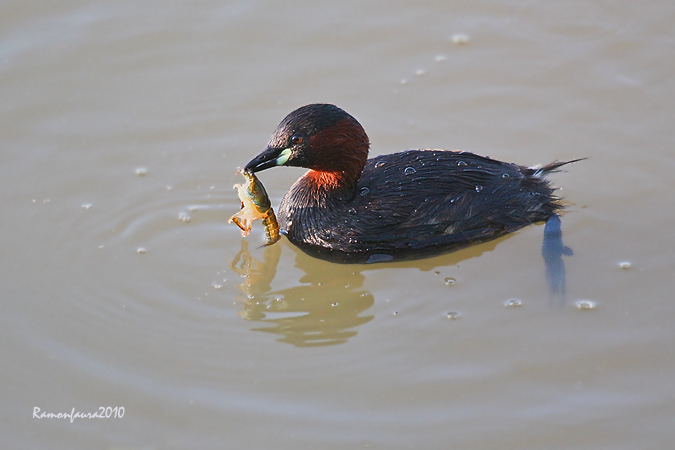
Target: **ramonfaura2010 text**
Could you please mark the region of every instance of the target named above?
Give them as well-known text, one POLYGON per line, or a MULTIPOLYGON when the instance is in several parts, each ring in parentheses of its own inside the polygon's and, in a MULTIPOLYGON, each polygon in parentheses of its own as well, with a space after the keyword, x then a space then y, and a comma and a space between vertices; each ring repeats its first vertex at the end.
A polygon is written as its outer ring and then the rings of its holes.
POLYGON ((84 413, 77 411, 76 412, 74 407, 70 412, 61 412, 57 413, 43 412, 42 413, 40 407, 33 407, 33 418, 40 419, 69 419, 70 423, 79 418, 86 419, 92 419, 99 418, 103 419, 110 418, 122 418, 125 413, 125 409, 123 406, 109 407, 99 407, 98 411, 91 413, 84 413))

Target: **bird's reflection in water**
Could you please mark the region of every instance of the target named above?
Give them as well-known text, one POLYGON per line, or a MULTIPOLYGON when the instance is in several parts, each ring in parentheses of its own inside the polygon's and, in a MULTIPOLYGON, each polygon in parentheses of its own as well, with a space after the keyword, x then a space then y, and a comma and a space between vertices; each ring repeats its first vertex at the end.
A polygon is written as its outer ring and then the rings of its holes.
POLYGON ((416 268, 423 271, 430 271, 441 266, 451 266, 493 250, 507 236, 490 242, 433 258, 420 260, 370 264, 338 264, 325 262, 309 256, 292 247, 296 254, 295 265, 304 275, 298 280, 302 285, 273 291, 271 285, 277 271, 283 245, 276 244, 265 248, 262 261, 253 258, 248 249, 248 241, 242 240, 241 249, 232 262, 231 269, 240 275, 244 281, 239 288, 243 295, 238 297, 244 308, 239 314, 247 320, 261 322, 267 325, 252 330, 278 334, 282 336, 278 341, 304 347, 341 344, 357 334, 357 327, 372 320, 373 315, 360 315, 374 304, 374 296, 363 288, 365 270, 416 268))
POLYGON ((243 311, 239 314, 247 320, 259 321, 271 326, 256 328, 254 330, 282 335, 278 341, 303 347, 342 344, 358 332, 353 328, 373 320, 373 315, 360 316, 361 313, 371 307, 374 303, 373 295, 362 289, 364 277, 355 266, 331 265, 331 271, 325 271, 325 265, 304 257, 296 257, 296 264, 305 274, 299 281, 305 284, 275 291, 271 291, 271 283, 275 276, 281 252, 281 245, 266 246, 262 262, 253 258, 248 250, 248 243, 242 239, 242 248, 231 264, 231 268, 242 276, 245 282, 239 287, 244 295, 238 299, 243 302, 243 311))
MULTIPOLYGON (((362 272, 366 269, 415 267, 426 272, 440 266, 451 266, 491 251, 501 242, 511 237, 510 235, 496 240, 437 257, 419 261, 365 265, 345 265, 322 262, 296 251, 296 266, 305 274, 299 280, 302 285, 273 291, 271 285, 275 277, 282 250, 282 245, 272 245, 265 248, 262 261, 257 260, 249 253, 247 241, 241 240, 241 249, 232 262, 230 267, 244 279, 240 287, 242 294, 238 299, 244 305, 240 315, 248 320, 262 322, 267 326, 252 329, 282 336, 278 341, 304 347, 341 344, 357 334, 356 327, 372 320, 372 315, 360 315, 374 304, 374 296, 362 288, 365 278, 362 272), (326 264, 330 264, 330 270, 326 270, 326 264)), ((562 307, 565 301, 565 268, 562 255, 571 255, 573 250, 563 245, 560 218, 554 215, 545 225, 542 252, 551 299, 562 307)))

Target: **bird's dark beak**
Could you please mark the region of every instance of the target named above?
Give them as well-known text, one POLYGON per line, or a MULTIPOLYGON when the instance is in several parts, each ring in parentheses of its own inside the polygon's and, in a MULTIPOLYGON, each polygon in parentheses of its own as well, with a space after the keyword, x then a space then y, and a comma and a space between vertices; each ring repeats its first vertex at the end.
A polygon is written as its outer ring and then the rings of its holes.
POLYGON ((290 155, 290 149, 283 149, 267 147, 264 151, 254 158, 246 165, 244 169, 252 173, 285 164, 290 155))

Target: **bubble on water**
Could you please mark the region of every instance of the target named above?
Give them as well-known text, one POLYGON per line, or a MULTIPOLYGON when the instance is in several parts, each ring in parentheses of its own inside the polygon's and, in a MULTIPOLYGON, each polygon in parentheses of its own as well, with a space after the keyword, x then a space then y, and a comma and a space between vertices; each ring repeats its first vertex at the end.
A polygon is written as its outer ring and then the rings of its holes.
POLYGON ((362 187, 360 190, 360 195, 363 196, 364 196, 370 193, 370 191, 368 187, 362 187))
POLYGON ((468 35, 461 33, 455 33, 451 38, 451 42, 456 45, 464 45, 468 44, 470 39, 468 35))
POLYGON ((446 318, 451 320, 458 319, 459 317, 459 313, 454 311, 450 311, 452 312, 447 312, 446 317, 446 318))
POLYGON ((618 263, 618 267, 623 270, 628 270, 632 268, 632 263, 628 261, 623 261, 618 263))
POLYGON ((349 214, 353 215, 357 213, 357 212, 355 208, 349 208, 348 211, 349 214))
POLYGON ((93 205, 90 203, 84 203, 86 204, 82 204, 81 207, 86 210, 87 210, 91 209, 93 205))
POLYGON ((456 279, 455 279, 451 277, 448 277, 444 279, 444 281, 445 285, 450 286, 454 286, 456 283, 456 279))
POLYGON ((400 313, 397 311, 395 311, 391 314, 394 316, 398 315, 400 313))
POLYGON ((404 173, 407 175, 416 173, 416 169, 410 166, 409 166, 404 169, 404 173))
POLYGON ((422 76, 426 74, 426 71, 423 69, 420 69, 416 70, 415 74, 418 76, 422 76))
POLYGON ((587 311, 594 310, 597 308, 597 304, 595 301, 589 300, 579 300, 574 303, 577 309, 587 311))
POLYGON ((511 176, 507 173, 505 173, 500 176, 504 179, 505 179, 510 177, 511 176))
POLYGON ((504 306, 509 308, 518 307, 522 306, 523 304, 522 300, 515 298, 511 298, 513 299, 509 299, 504 302, 504 306))
POLYGON ((482 191, 483 190, 483 186, 479 185, 476 185, 475 188, 476 192, 478 193, 482 191))
POLYGON ((192 220, 191 219, 190 215, 184 212, 181 212, 178 217, 179 221, 186 223, 188 223, 192 220))
POLYGON ((338 306, 338 302, 335 302, 330 305, 334 307, 337 306, 338 306))
POLYGON ((444 55, 438 55, 434 58, 435 62, 442 62, 446 60, 446 56, 444 55))
POLYGON ((135 169, 135 174, 138 176, 143 176, 147 175, 147 168, 141 167, 135 169))
POLYGON ((139 254, 143 254, 147 253, 147 249, 143 247, 139 247, 138 249, 137 247, 137 253, 139 254))
POLYGON ((215 282, 213 282, 212 285, 213 288, 216 289, 221 289, 222 287, 222 285, 215 282))
POLYGON ((467 164, 466 162, 462 161, 458 161, 457 164, 457 166, 466 166, 467 164))
POLYGON ((379 161, 375 164, 375 168, 379 168, 385 165, 386 163, 383 161, 379 161))

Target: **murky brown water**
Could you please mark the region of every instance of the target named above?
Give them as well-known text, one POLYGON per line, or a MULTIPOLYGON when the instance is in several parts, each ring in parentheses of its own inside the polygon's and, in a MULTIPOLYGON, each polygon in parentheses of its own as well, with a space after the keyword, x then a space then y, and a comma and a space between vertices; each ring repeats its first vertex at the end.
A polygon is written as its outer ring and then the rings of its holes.
MULTIPOLYGON (((665 449, 675 440, 675 335, 673 199, 675 96, 675 4, 667 2, 592 1, 370 2, 140 2, 8 2, 1 7, 0 24, 1 248, 2 448, 104 448, 109 449, 262 448, 665 449), (498 241, 429 260, 389 265, 339 266, 300 253, 285 240, 265 250, 259 222, 245 241, 227 219, 240 208, 232 185, 240 180, 235 171, 263 148, 279 120, 297 106, 316 101, 336 103, 358 118, 370 135, 373 154, 425 147, 459 148, 527 165, 586 156, 591 158, 551 177, 572 205, 562 219, 565 244, 575 251, 566 260, 568 298, 562 306, 549 298, 541 250, 543 226, 534 226, 498 241), (122 419, 33 419, 34 407, 45 413, 96 413, 100 407, 124 407, 122 419), (594 301, 595 310, 578 309, 579 300, 594 301), (504 307, 513 298, 523 305, 504 307)), ((277 168, 260 175, 275 204, 303 170, 277 168)))

